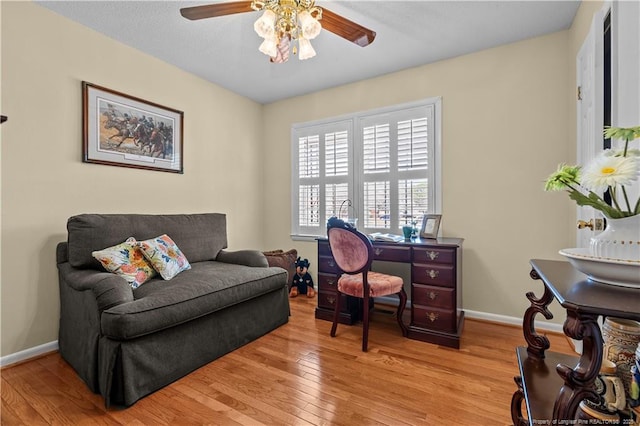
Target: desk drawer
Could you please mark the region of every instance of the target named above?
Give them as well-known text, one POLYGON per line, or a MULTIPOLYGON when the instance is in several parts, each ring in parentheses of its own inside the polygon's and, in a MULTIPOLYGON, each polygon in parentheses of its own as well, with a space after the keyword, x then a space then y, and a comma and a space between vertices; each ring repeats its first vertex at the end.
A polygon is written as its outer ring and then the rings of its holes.
POLYGON ((321 242, 319 239, 318 244, 318 255, 321 256, 332 256, 332 255, 328 241, 322 240, 321 242))
POLYGON ((448 332, 456 332, 456 316, 455 311, 429 307, 413 304, 412 321, 412 325, 419 327, 448 332))
POLYGON ((328 291, 337 292, 337 284, 338 278, 337 274, 323 273, 318 272, 318 291, 328 291))
POLYGON ((437 265, 434 264, 430 265, 414 264, 412 267, 412 281, 415 283, 450 287, 455 288, 455 270, 453 266, 437 265))
POLYGON ((455 264, 455 248, 433 248, 428 247, 424 248, 413 248, 413 263, 433 263, 453 265, 455 264))
POLYGON ((455 289, 442 287, 414 284, 412 290, 412 303, 425 306, 451 310, 455 309, 455 289))
MULTIPOLYGON (((335 309, 335 304, 337 300, 338 294, 337 292, 325 291, 318 291, 318 307, 333 310, 335 309)), ((340 295, 341 299, 341 312, 350 312, 349 310, 350 304, 345 294, 340 295)))
POLYGON ((399 262, 410 262, 411 258, 411 251, 410 247, 404 247, 388 245, 382 245, 374 244, 373 250, 374 256, 374 260, 386 261, 399 262))
POLYGON ((337 264, 332 256, 318 256, 318 271, 321 272, 332 273, 335 275, 341 272, 337 264))

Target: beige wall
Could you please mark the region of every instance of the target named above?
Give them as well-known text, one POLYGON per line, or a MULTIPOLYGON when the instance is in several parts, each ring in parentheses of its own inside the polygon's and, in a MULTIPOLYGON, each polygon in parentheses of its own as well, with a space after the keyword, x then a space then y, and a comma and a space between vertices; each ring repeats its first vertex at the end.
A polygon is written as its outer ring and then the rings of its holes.
POLYGON ((55 264, 55 244, 66 239, 66 219, 71 215, 87 212, 179 213, 186 212, 222 212, 227 214, 230 249, 263 246, 260 214, 263 202, 260 184, 263 171, 261 158, 262 106, 218 87, 28 2, 2 2, 2 113, 11 117, 2 127, 2 231, 1 354, 5 355, 57 340, 59 314, 57 270, 55 264), (184 111, 184 175, 81 163, 81 80, 90 82, 184 111))
MULTIPOLYGON (((266 154, 266 183, 270 192, 266 212, 268 224, 266 240, 276 246, 297 246, 300 256, 317 259, 315 242, 290 241, 290 127, 292 123, 314 120, 442 95, 443 197, 443 235, 464 238, 463 297, 464 309, 514 317, 520 317, 528 306, 524 293, 532 289, 540 292, 541 286, 529 278, 529 258, 560 259, 557 250, 575 245, 575 208, 564 194, 552 194, 543 192, 543 182, 559 162, 575 160, 575 107, 574 103, 575 45, 590 17, 593 4, 588 4, 578 16, 577 29, 557 33, 391 74, 377 78, 278 102, 265 107, 265 128, 270 149, 266 154)), ((564 316, 556 309, 556 322, 563 322, 564 316)))
POLYGON ((168 213, 217 211, 228 214, 230 248, 296 248, 311 261, 314 275, 315 244, 290 240, 290 124, 437 96, 443 97, 443 228, 445 235, 464 237, 464 305, 465 309, 518 317, 527 306, 523 293, 541 288, 528 278, 529 257, 558 258, 557 249, 574 245, 575 209, 564 195, 543 193, 542 182, 559 162, 575 159, 575 120, 574 83, 575 55, 598 3, 583 3, 572 30, 566 31, 268 105, 263 107, 27 2, 1 2, 2 75, 2 113, 11 117, 1 128, 2 273, 1 278, 1 356, 57 340, 58 303, 57 274, 54 260, 55 244, 65 239, 65 221, 70 215, 86 212, 168 213), (185 175, 179 175, 81 163, 81 85, 83 80, 185 111, 185 175))

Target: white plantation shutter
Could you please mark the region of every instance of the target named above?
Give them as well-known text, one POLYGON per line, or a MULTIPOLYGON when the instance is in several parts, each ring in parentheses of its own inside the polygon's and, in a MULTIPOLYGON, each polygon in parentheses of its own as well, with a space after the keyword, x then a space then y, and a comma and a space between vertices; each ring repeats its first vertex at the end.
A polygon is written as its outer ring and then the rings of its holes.
POLYGON ((301 227, 319 227, 320 219, 319 208, 320 204, 319 185, 300 185, 299 190, 299 222, 301 227))
POLYGON ((325 216, 327 219, 333 216, 348 216, 347 206, 346 202, 343 206, 343 202, 349 198, 349 187, 348 183, 341 183, 337 184, 327 184, 325 187, 325 199, 326 197, 325 216), (342 212, 339 211, 342 207, 342 212))
POLYGON ((325 219, 339 215, 342 204, 345 200, 349 199, 349 184, 347 179, 328 179, 331 177, 340 177, 347 178, 349 175, 349 140, 347 131, 338 131, 325 133, 325 175, 328 181, 334 181, 325 185, 325 219))
POLYGON ((363 222, 365 228, 388 229, 390 224, 390 199, 389 182, 386 178, 390 170, 390 148, 391 144, 389 123, 379 123, 381 124, 365 125, 362 129, 362 151, 363 165, 362 174, 367 175, 376 175, 365 179, 363 183, 363 191, 364 209, 363 222), (376 180, 380 176, 384 176, 382 180, 376 180))
POLYGON ((365 174, 374 173, 384 173, 389 172, 390 162, 390 139, 389 124, 385 123, 380 125, 367 126, 363 128, 363 170, 365 174))
POLYGON ((429 185, 433 172, 430 161, 433 156, 435 139, 432 129, 434 121, 433 107, 424 106, 368 115, 359 120, 362 137, 363 168, 359 176, 363 186, 362 197, 358 204, 362 206, 361 214, 366 232, 384 231, 399 234, 401 226, 415 222, 419 226, 425 213, 431 213, 429 199, 434 196, 433 189, 429 185))
POLYGON ((418 119, 406 120, 398 122, 398 171, 415 170, 426 170, 428 167, 428 144, 429 140, 428 135, 428 119, 426 117, 418 119))
POLYGON ((419 227, 425 213, 439 213, 439 160, 437 156, 439 149, 440 99, 434 98, 422 102, 358 114, 343 119, 296 125, 292 128, 294 153, 292 208, 293 214, 292 235, 326 235, 326 222, 330 216, 357 217, 359 229, 366 233, 380 231, 400 234, 402 225, 414 223, 419 227), (353 208, 341 207, 346 199, 352 200, 353 208))
POLYGON ((304 136, 299 138, 298 142, 299 176, 302 182, 307 181, 308 183, 299 185, 299 212, 298 221, 300 226, 318 228, 320 223, 320 216, 319 212, 320 202, 320 194, 318 181, 320 170, 320 139, 318 134, 304 136))
MULTIPOLYGON (((398 121, 397 125, 398 135, 398 177, 409 176, 411 171, 429 171, 429 150, 430 146, 429 127, 429 118, 425 117, 398 121)), ((429 194, 428 177, 409 179, 398 179, 398 212, 399 226, 412 224, 421 225, 423 215, 429 211, 429 194)))
POLYGON ((325 134, 325 164, 326 176, 347 176, 349 171, 349 146, 348 131, 341 131, 339 132, 331 132, 325 134))
POLYGON ((294 162, 298 163, 294 170, 294 175, 292 180, 293 192, 293 233, 299 235, 325 235, 327 219, 337 213, 342 202, 350 198, 350 182, 352 178, 351 136, 353 132, 351 119, 311 126, 294 127, 293 134, 294 162))
POLYGON ((299 165, 299 176, 302 178, 315 178, 319 177, 320 169, 320 150, 319 135, 311 135, 299 138, 299 143, 298 156, 300 160, 299 165))
POLYGON ((424 214, 429 211, 428 194, 428 179, 409 179, 407 180, 399 180, 398 187, 398 193, 399 197, 397 214, 400 226, 413 224, 420 225, 424 214))
POLYGON ((368 229, 388 229, 390 226, 390 192, 389 181, 374 181, 372 182, 364 182, 364 189, 363 193, 364 197, 364 227, 368 229))

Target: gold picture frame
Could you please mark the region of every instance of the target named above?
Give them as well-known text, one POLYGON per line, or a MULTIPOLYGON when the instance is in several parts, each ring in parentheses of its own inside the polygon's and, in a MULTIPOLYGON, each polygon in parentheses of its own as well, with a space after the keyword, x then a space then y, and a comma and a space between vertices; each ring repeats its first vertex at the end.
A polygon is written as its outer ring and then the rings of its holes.
POLYGON ((86 82, 82 82, 83 102, 83 162, 176 173, 183 174, 183 112, 135 97, 86 82))
POLYGON ((438 234, 442 216, 441 214, 426 214, 423 218, 422 225, 420 233, 420 237, 430 239, 436 239, 438 234))

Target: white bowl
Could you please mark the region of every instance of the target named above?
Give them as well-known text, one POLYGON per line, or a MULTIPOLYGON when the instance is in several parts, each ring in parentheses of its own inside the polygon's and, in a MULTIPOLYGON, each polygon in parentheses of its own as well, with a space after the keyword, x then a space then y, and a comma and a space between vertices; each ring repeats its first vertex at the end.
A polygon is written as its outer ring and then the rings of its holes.
POLYGON ((571 248, 559 250, 559 253, 567 258, 570 263, 579 271, 587 275, 591 280, 603 283, 627 287, 640 288, 640 262, 636 261, 605 258, 595 257, 591 255, 588 248, 571 248))

